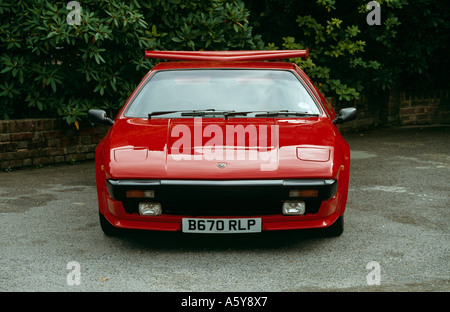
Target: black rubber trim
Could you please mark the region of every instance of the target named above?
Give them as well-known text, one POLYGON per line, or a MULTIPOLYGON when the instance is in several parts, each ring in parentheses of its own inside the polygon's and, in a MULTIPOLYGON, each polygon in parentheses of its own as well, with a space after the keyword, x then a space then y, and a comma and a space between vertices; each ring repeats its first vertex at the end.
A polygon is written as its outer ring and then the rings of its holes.
POLYGON ((128 189, 147 189, 151 188, 156 190, 161 189, 181 188, 188 190, 203 188, 219 188, 230 189, 244 187, 253 188, 268 188, 277 189, 282 193, 286 193, 281 197, 289 198, 288 191, 293 188, 304 189, 314 188, 319 190, 319 199, 324 200, 332 198, 336 194, 337 188, 337 180, 333 179, 305 179, 249 180, 130 180, 107 180, 108 191, 112 198, 120 200, 124 198, 125 191, 128 189))

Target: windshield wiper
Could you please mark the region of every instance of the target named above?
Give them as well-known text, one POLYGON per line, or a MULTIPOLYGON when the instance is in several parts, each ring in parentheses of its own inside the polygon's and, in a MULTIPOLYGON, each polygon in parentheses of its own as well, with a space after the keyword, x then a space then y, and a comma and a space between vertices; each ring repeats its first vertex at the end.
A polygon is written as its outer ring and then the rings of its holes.
POLYGON ((320 114, 315 114, 303 112, 294 111, 282 110, 280 111, 269 111, 255 115, 255 117, 269 117, 288 116, 308 117, 318 117, 319 115, 320 114))
POLYGON ((225 111, 219 110, 221 111, 217 111, 214 109, 209 109, 207 110, 198 110, 182 112, 181 115, 182 116, 200 116, 219 115, 225 115, 235 112, 233 111, 225 111))
POLYGON ((218 111, 214 109, 207 109, 203 110, 184 110, 162 111, 156 111, 148 114, 148 118, 150 119, 154 116, 164 115, 168 114, 179 113, 183 116, 202 116, 221 115, 225 116, 225 118, 232 116, 242 115, 246 115, 250 113, 254 113, 253 111, 243 112, 237 112, 233 110, 229 111, 221 111, 223 110, 218 111))
POLYGON ((151 119, 151 117, 156 116, 170 114, 177 113, 186 114, 191 113, 189 114, 194 114, 200 112, 205 112, 216 111, 213 109, 207 109, 205 110, 181 110, 163 111, 156 111, 148 114, 148 118, 151 119))
POLYGON ((279 111, 233 111, 235 110, 227 111, 211 109, 206 109, 204 110, 184 110, 162 111, 156 111, 148 114, 148 118, 150 119, 154 116, 164 115, 168 114, 179 113, 183 116, 206 116, 223 115, 225 118, 242 115, 245 116, 249 114, 255 114, 255 117, 270 117, 287 116, 310 117, 316 117, 320 114, 314 114, 302 112, 294 111, 283 110, 279 111))
POLYGON ((184 112, 180 115, 185 116, 204 116, 219 115, 223 115, 226 119, 229 117, 242 115, 245 116, 252 113, 256 113, 253 111, 233 111, 235 110, 227 111, 215 111, 214 109, 210 109, 212 110, 202 111, 184 112))

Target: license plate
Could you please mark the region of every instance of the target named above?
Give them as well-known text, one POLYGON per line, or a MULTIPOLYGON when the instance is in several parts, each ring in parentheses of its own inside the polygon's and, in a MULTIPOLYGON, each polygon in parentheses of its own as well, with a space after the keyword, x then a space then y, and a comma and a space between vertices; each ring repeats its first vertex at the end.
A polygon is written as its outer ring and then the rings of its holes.
POLYGON ((182 218, 182 231, 188 233, 250 233, 261 232, 261 218, 249 218, 227 219, 211 219, 189 218, 182 218))

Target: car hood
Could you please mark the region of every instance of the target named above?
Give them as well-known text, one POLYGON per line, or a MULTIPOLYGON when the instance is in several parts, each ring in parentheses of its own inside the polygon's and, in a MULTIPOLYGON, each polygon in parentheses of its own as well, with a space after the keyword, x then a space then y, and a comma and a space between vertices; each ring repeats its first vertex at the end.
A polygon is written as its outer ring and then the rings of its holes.
POLYGON ((334 161, 336 152, 336 129, 327 118, 314 117, 301 119, 247 118, 235 118, 223 119, 219 118, 139 119, 118 119, 109 133, 105 151, 109 150, 104 161, 109 178, 116 179, 268 179, 291 178, 332 178, 337 172, 338 164, 334 161))

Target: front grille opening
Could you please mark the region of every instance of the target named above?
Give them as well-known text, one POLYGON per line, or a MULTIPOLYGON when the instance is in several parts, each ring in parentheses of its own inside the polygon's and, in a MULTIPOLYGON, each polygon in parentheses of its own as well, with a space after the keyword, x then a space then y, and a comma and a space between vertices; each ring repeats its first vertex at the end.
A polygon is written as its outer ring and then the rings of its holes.
POLYGON ((273 180, 265 181, 254 181, 250 184, 237 181, 230 181, 208 182, 183 180, 179 183, 155 180, 109 180, 107 184, 110 195, 123 203, 125 210, 128 214, 138 214, 138 202, 155 201, 161 203, 163 214, 169 215, 194 216, 243 216, 276 215, 282 214, 282 205, 284 200, 305 200, 306 208, 305 214, 318 214, 322 202, 335 196, 337 189, 337 180, 289 180, 277 181, 273 180), (289 194, 289 189, 318 189, 318 197, 312 198, 292 198, 289 194), (153 191, 154 198, 126 198, 126 190, 144 190, 153 191))
MULTIPOLYGON (((150 201, 156 201, 161 203, 163 214, 174 215, 199 216, 245 216, 268 215, 276 215, 281 214, 283 201, 289 198, 282 196, 282 192, 270 190, 255 190, 243 188, 236 190, 213 189, 191 190, 185 192, 180 192, 180 190, 168 190, 156 192, 156 197, 150 201)), ((306 204, 306 214, 313 214, 318 212, 322 201, 318 199, 303 199, 306 204)), ((138 213, 138 203, 147 200, 131 199, 127 199, 123 201, 126 212, 130 214, 138 213)))

